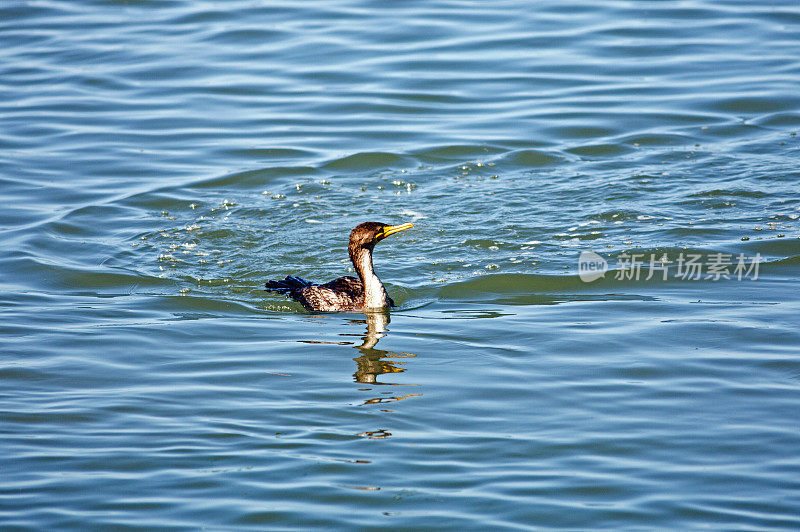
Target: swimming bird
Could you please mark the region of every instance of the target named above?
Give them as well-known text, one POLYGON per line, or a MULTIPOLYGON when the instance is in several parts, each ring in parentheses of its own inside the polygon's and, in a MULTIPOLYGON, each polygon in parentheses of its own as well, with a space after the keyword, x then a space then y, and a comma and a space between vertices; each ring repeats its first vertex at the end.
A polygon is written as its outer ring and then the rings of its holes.
POLYGON ((282 281, 267 281, 265 286, 268 290, 288 295, 300 303, 308 310, 321 311, 343 311, 384 308, 394 306, 394 302, 388 295, 383 285, 373 269, 372 252, 376 243, 393 234, 414 227, 410 222, 394 226, 378 222, 366 222, 358 225, 352 230, 349 240, 348 252, 359 278, 344 276, 324 284, 318 285, 294 276, 288 276, 282 281))

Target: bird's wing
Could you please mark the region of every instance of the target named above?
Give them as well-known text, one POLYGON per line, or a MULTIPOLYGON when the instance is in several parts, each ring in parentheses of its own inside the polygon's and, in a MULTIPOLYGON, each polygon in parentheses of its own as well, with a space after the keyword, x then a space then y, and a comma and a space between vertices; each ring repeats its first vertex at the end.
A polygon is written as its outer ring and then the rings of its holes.
POLYGON ((324 284, 320 285, 320 287, 332 290, 336 292, 342 292, 350 295, 353 299, 357 299, 359 296, 363 296, 363 292, 364 290, 362 282, 357 278, 350 276, 344 276, 324 284))

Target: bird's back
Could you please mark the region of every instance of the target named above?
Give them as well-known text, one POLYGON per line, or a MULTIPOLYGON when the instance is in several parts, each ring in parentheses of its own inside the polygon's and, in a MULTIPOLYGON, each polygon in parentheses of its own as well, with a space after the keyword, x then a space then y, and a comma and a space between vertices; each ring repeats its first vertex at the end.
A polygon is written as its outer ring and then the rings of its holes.
POLYGON ((364 307, 364 291, 362 282, 355 277, 345 276, 321 285, 313 285, 301 289, 290 295, 310 310, 329 311, 352 310, 364 307))
MULTIPOLYGON (((342 311, 363 309, 365 301, 364 286, 360 279, 350 276, 341 277, 321 285, 316 285, 299 277, 287 276, 283 281, 268 281, 265 286, 269 290, 288 295, 300 303, 308 310, 323 311, 342 311)), ((386 299, 389 306, 395 306, 387 294, 386 299)))

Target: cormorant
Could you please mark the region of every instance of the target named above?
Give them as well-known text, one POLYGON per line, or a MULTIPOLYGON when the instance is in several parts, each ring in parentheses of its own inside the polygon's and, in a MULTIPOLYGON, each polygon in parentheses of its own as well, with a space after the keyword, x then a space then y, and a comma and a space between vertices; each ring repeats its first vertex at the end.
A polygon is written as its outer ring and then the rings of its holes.
POLYGON ((376 243, 393 234, 414 227, 409 223, 393 226, 377 222, 365 222, 355 227, 350 234, 348 250, 350 258, 358 275, 358 279, 351 276, 341 277, 321 285, 316 285, 299 277, 287 276, 283 281, 268 281, 265 285, 267 290, 289 295, 309 310, 322 311, 346 311, 390 307, 394 306, 394 302, 388 295, 382 283, 373 270, 372 252, 376 243))

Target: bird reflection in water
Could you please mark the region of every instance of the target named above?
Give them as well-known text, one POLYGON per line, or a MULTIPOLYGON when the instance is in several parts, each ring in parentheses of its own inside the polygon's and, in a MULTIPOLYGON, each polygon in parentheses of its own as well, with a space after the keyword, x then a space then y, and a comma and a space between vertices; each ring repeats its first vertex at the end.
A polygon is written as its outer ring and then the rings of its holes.
MULTIPOLYGON (((377 376, 388 373, 403 373, 405 369, 397 366, 404 364, 404 361, 387 359, 409 358, 416 357, 417 354, 376 349, 376 345, 382 337, 386 336, 387 326, 391 319, 386 311, 365 311, 365 319, 348 320, 353 324, 366 324, 366 332, 362 337, 362 342, 359 346, 347 341, 336 342, 316 340, 298 340, 302 343, 338 345, 350 345, 360 351, 361 355, 353 359, 357 363, 357 368, 354 377, 355 382, 373 385, 414 385, 391 382, 378 382, 377 376)), ((384 397, 368 400, 363 404, 383 403, 402 400, 408 397, 415 397, 421 394, 409 394, 395 397, 384 397)), ((353 333, 344 333, 340 336, 361 336, 353 333)))
POLYGON ((355 346, 362 354, 354 359, 358 367, 354 375, 355 381, 359 383, 382 385, 397 385, 400 383, 393 383, 377 382, 377 376, 388 373, 400 373, 406 370, 397 366, 403 361, 395 361, 385 360, 389 358, 408 358, 417 356, 410 353, 394 352, 374 348, 379 340, 386 335, 390 318, 388 312, 367 312, 364 320, 353 320, 354 323, 365 323, 367 327, 365 336, 362 337, 363 341, 361 345, 355 346))

